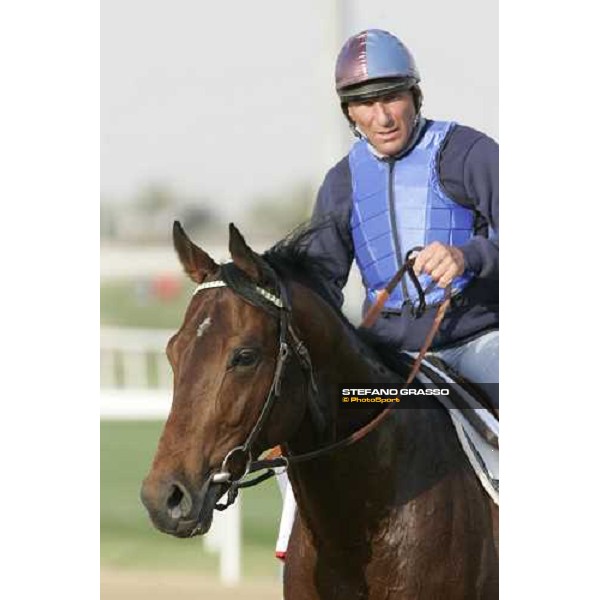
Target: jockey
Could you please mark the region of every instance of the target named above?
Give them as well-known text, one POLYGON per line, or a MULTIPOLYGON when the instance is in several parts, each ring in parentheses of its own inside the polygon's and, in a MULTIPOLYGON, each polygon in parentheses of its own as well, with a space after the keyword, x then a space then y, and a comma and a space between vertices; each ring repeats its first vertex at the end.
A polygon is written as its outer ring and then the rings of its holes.
POLYGON ((426 294, 427 308, 421 317, 414 314, 419 294, 406 275, 391 295, 373 329, 392 347, 417 353, 423 344, 447 287, 453 298, 431 347, 431 354, 438 356, 459 374, 476 383, 485 384, 492 401, 498 408, 498 144, 481 132, 454 122, 425 119, 421 114, 423 95, 419 86, 420 77, 412 54, 400 40, 386 31, 371 29, 352 36, 343 46, 336 62, 335 79, 341 107, 357 140, 348 154, 328 172, 318 194, 312 222, 334 221, 335 226, 318 228, 309 252, 331 259, 331 290, 341 307, 344 288, 354 259, 358 263, 366 293, 364 313, 400 267, 411 249, 420 249, 413 267, 426 294))
MULTIPOLYGON (((394 349, 418 352, 424 343, 447 288, 453 297, 429 351, 473 383, 483 384, 494 405, 498 408, 498 144, 483 133, 457 123, 425 119, 421 114, 423 95, 419 86, 420 77, 413 56, 400 40, 386 31, 370 29, 351 37, 344 45, 336 61, 336 86, 343 111, 357 140, 348 154, 328 172, 317 196, 313 217, 315 228, 309 252, 327 262, 330 290, 340 308, 353 259, 358 263, 366 293, 363 312, 367 311, 380 291, 397 272, 411 250, 420 249, 413 267, 425 292, 426 310, 417 316, 418 290, 406 276, 389 297, 372 329, 394 349)), ((277 475, 285 498, 275 555, 284 559, 296 507, 285 473, 277 475)))

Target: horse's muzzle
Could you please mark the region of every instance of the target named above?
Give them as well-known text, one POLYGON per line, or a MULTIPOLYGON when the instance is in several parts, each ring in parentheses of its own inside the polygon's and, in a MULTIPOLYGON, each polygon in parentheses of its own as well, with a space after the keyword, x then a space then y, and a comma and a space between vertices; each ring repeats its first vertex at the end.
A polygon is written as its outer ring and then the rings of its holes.
POLYGON ((144 481, 141 491, 141 499, 148 512, 154 526, 161 531, 179 537, 190 537, 206 533, 210 528, 216 503, 226 490, 228 485, 212 483, 209 475, 199 489, 195 491, 179 480, 162 481, 157 483, 148 478, 144 481))

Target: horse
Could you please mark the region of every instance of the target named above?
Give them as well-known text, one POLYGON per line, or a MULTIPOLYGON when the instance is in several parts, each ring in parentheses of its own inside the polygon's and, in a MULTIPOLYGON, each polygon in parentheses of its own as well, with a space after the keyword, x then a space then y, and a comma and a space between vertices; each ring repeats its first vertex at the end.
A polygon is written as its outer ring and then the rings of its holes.
POLYGON ((397 384, 403 377, 384 360, 375 340, 349 324, 329 291, 325 264, 307 252, 302 235, 281 242, 261 256, 252 250, 234 225, 229 228, 230 263, 220 265, 189 239, 180 224, 174 223, 173 242, 184 271, 198 285, 185 314, 183 324, 167 345, 166 352, 174 373, 173 402, 149 472, 142 485, 141 498, 156 529, 184 538, 208 532, 218 500, 247 473, 250 462, 278 444, 289 461, 288 474, 298 506, 284 567, 284 597, 289 600, 322 600, 489 599, 498 597, 498 509, 483 490, 458 443, 449 417, 432 396, 420 396, 402 409, 397 409, 360 440, 319 454, 318 449, 343 440, 381 414, 381 408, 342 408, 339 387, 342 382, 397 384), (294 463, 293 457, 311 454, 312 459, 294 463))

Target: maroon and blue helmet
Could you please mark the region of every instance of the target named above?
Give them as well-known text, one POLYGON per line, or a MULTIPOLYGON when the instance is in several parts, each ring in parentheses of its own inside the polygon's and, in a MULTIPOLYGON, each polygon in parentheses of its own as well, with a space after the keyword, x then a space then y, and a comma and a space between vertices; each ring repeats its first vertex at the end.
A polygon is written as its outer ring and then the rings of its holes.
POLYGON ((409 90, 417 86, 420 78, 413 56, 404 44, 389 32, 377 29, 368 29, 349 38, 342 48, 338 56, 335 71, 336 89, 342 103, 372 98, 396 91, 409 90))

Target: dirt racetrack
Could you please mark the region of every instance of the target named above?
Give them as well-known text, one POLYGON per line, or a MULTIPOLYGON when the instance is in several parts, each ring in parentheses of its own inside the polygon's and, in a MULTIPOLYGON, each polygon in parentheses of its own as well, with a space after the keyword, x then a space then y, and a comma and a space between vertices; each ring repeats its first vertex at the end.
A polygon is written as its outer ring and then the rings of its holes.
POLYGON ((121 570, 101 568, 101 600, 198 600, 204 598, 212 600, 280 600, 282 596, 282 590, 281 586, 270 581, 243 581, 239 587, 224 588, 216 578, 174 572, 121 570))

